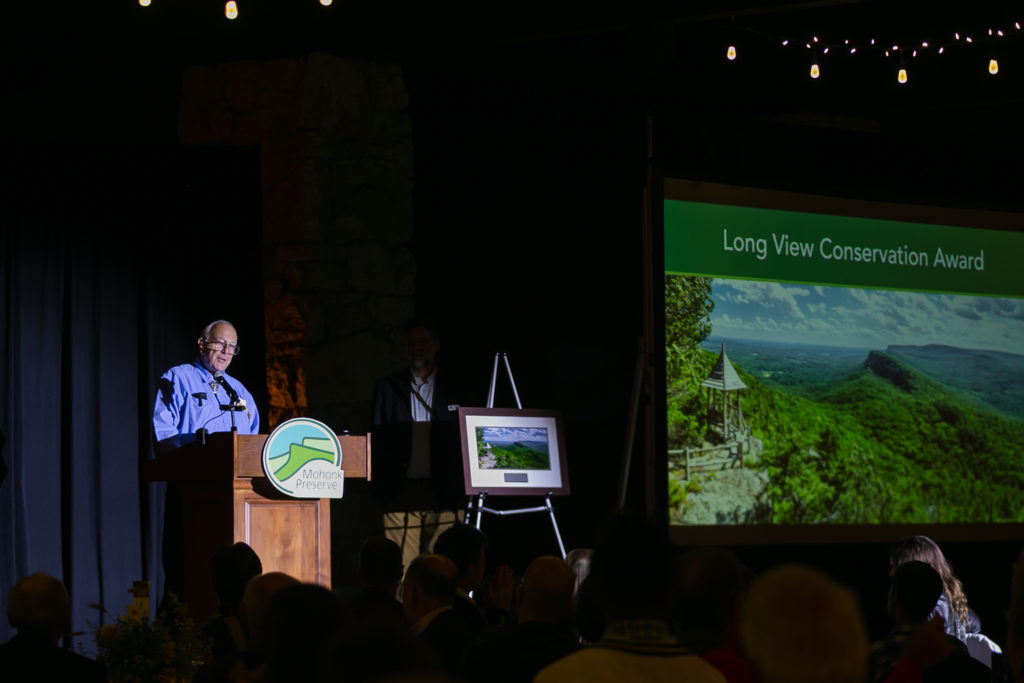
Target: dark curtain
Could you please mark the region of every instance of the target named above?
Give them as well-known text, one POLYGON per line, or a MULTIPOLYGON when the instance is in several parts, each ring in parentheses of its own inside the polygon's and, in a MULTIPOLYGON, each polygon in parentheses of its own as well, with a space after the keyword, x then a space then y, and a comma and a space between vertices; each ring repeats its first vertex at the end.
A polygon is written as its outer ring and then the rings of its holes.
MULTIPOLYGON (((123 614, 133 580, 152 580, 154 606, 163 589, 160 548, 164 485, 140 483, 139 465, 152 457, 151 414, 157 377, 170 365, 193 360, 199 329, 211 319, 226 318, 237 324, 248 361, 231 370, 250 388, 265 415, 266 393, 263 375, 261 241, 257 153, 253 150, 168 149, 156 150, 8 150, 4 178, 8 178, 0 264, 0 359, 0 432, 6 438, 0 456, 7 471, 0 486, 0 596, 19 578, 40 570, 62 579, 71 594, 72 632, 89 630, 103 621, 90 604, 102 604, 114 617, 123 614)), ((1 619, 0 643, 14 634, 5 619, 1 619)), ((81 635, 74 642, 91 651, 91 637, 81 635)))

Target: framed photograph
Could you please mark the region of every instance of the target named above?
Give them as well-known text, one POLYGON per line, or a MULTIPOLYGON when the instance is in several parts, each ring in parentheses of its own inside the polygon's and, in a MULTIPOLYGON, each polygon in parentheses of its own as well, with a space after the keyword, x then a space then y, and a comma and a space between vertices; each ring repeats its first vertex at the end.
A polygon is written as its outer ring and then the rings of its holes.
POLYGON ((560 412, 547 410, 459 407, 459 414, 466 495, 474 495, 485 492, 489 495, 569 495, 569 486, 561 416, 560 412))

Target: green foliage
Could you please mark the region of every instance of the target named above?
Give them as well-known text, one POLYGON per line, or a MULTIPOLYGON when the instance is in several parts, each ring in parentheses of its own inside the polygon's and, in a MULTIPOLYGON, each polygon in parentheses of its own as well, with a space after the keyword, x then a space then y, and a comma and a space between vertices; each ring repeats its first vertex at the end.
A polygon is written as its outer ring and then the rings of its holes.
MULTIPOLYGON (((771 375, 771 385, 750 375, 730 350, 737 371, 749 388, 742 393, 742 411, 755 436, 762 441, 763 451, 758 459, 747 458, 744 463, 768 474, 767 495, 771 502, 773 523, 924 523, 1024 521, 1024 421, 1000 413, 934 380, 897 357, 879 352, 861 355, 862 365, 829 382, 814 382, 798 368, 793 371, 799 380, 790 386, 781 354, 776 361, 761 361, 758 369, 771 375)), ((669 389, 671 445, 673 411, 705 410, 691 378, 680 375, 669 389), (684 401, 673 406, 671 396, 684 396, 684 401)), ((693 361, 693 366, 710 368, 716 355, 705 351, 693 361)))
POLYGON ((705 426, 705 408, 699 386, 713 367, 714 356, 698 346, 711 333, 710 314, 715 304, 711 298, 711 279, 706 277, 665 275, 666 384, 668 391, 668 440, 670 449, 699 445, 705 426))
POLYGON ((686 503, 688 492, 682 483, 674 476, 670 475, 668 479, 669 487, 669 507, 670 511, 685 511, 687 504, 686 503))
POLYGON ((844 523, 919 523, 1021 521, 1024 472, 1019 458, 1024 437, 1024 424, 963 404, 954 393, 893 357, 873 351, 863 367, 814 401, 758 387, 745 402, 749 422, 766 442, 761 464, 769 473, 774 519, 777 523, 839 522, 844 523))
POLYGON ((550 459, 547 453, 524 444, 518 442, 505 446, 492 446, 491 452, 495 459, 495 467, 502 469, 550 469, 550 459))

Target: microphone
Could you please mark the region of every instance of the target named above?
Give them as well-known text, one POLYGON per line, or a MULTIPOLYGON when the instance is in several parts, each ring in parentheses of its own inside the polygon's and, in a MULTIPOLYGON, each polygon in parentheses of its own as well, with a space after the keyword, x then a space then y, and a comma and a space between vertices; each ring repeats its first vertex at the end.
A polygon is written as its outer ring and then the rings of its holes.
POLYGON ((214 377, 218 384, 224 388, 228 393, 232 406, 239 404, 239 397, 237 393, 234 389, 224 378, 222 372, 218 371, 214 373, 214 377))

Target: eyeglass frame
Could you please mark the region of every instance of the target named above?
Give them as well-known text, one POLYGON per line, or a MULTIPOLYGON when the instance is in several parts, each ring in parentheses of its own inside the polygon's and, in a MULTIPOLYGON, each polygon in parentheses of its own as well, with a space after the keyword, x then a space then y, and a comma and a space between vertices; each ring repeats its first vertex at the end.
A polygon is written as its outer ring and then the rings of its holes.
POLYGON ((209 350, 217 350, 235 356, 239 355, 240 347, 236 344, 231 345, 231 350, 228 350, 229 341, 221 339, 215 339, 203 338, 203 345, 209 350))

